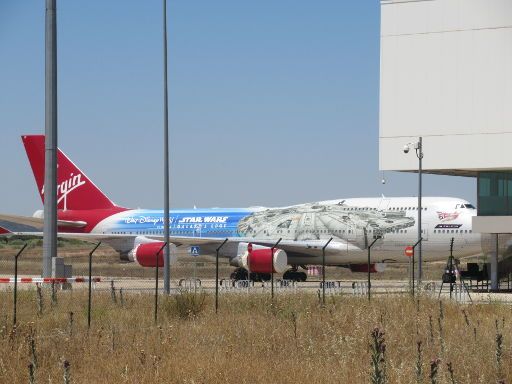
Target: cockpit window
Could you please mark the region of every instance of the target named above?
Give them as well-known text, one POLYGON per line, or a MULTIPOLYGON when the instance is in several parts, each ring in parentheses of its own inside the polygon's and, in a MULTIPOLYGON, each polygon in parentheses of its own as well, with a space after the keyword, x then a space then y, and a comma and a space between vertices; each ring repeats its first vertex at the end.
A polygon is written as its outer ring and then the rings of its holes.
POLYGON ((472 209, 477 209, 471 204, 465 204, 465 208, 472 209))

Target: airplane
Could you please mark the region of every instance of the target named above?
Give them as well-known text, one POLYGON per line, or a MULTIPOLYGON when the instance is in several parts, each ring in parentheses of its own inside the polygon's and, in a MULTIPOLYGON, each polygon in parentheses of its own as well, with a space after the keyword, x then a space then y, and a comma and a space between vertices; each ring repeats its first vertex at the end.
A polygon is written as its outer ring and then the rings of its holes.
MULTIPOLYGON (((325 248, 325 265, 351 268, 353 272, 367 272, 367 249, 370 243, 376 240, 371 252, 370 272, 381 272, 386 262, 408 262, 403 250, 417 241, 417 197, 382 197, 375 198, 358 198, 338 199, 274 208, 261 207, 170 210, 170 243, 171 264, 176 261, 178 250, 198 246, 203 254, 214 254, 219 245, 227 239, 226 244, 220 249, 219 256, 229 259, 230 264, 236 268, 231 277, 237 279, 267 280, 271 273, 283 273, 283 278, 298 281, 305 281, 308 274, 298 269, 322 263, 323 246, 332 238, 325 248), (279 238, 279 244, 273 248, 279 238)), ((58 236, 93 242, 101 241, 118 252, 122 261, 135 262, 144 267, 163 266, 164 220, 163 210, 133 209, 125 208, 114 203, 59 149, 57 154, 58 170, 57 190, 58 212, 58 236)), ((424 261, 446 260, 448 254, 450 239, 454 238, 454 253, 459 257, 474 255, 481 253, 480 234, 472 232, 472 217, 476 215, 476 209, 471 203, 463 199, 448 197, 422 197, 422 249, 424 261)), ((40 197, 44 202, 44 135, 23 135, 22 139, 36 182, 40 197)), ((0 224, 9 230, 8 224, 32 227, 35 232, 9 232, 9 234, 39 234, 43 224, 43 211, 36 211, 33 217, 28 217, 0 214, 0 224)))

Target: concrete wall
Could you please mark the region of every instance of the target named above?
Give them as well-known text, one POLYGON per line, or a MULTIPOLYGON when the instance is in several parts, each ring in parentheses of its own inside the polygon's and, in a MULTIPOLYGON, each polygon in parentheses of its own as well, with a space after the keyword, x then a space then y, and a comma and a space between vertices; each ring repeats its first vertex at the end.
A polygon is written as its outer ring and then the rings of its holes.
POLYGON ((424 142, 424 169, 453 174, 489 169, 512 169, 512 0, 390 0, 381 2, 381 71, 380 104, 380 168, 384 170, 413 170, 417 168, 417 160, 413 153, 403 154, 402 146, 422 135, 424 142))

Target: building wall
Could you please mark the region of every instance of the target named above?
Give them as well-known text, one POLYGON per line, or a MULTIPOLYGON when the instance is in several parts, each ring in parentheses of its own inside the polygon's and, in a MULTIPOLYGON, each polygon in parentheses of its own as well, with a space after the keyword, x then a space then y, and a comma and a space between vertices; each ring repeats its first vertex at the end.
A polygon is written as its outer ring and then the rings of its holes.
POLYGON ((417 170, 417 159, 412 153, 404 154, 402 150, 404 143, 416 141, 418 136, 423 136, 424 157, 423 166, 426 171, 450 174, 476 174, 476 170, 497 169, 512 169, 512 0, 382 0, 381 5, 381 70, 380 103, 380 169, 385 170, 417 170))

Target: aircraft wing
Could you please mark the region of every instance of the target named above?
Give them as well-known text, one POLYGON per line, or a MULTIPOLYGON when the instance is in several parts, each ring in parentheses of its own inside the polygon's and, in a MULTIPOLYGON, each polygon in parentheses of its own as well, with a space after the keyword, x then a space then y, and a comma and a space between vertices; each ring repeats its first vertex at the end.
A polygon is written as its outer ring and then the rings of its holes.
MULTIPOLYGON (((292 253, 297 255, 304 254, 308 256, 322 256, 322 249, 328 241, 324 240, 303 240, 299 241, 291 240, 283 240, 278 244, 277 248, 281 249, 288 253, 292 253)), ((203 246, 208 251, 212 252, 224 242, 226 238, 192 237, 178 237, 170 236, 170 241, 178 246, 187 246, 196 245, 203 246)), ((331 253, 335 253, 351 251, 361 251, 362 249, 355 245, 347 242, 341 239, 337 239, 330 242, 326 249, 326 254, 331 253)), ((277 239, 272 239, 264 240, 252 238, 236 237, 228 237, 227 244, 237 244, 243 242, 251 243, 271 247, 276 244, 277 239)), ((163 237, 149 237, 163 241, 163 237)))
MULTIPOLYGON (((4 226, 12 231, 20 231, 27 232, 41 230, 43 229, 44 219, 36 217, 23 216, 0 214, 0 224, 4 226)), ((62 227, 77 228, 83 227, 87 225, 87 223, 80 221, 76 221, 58 220, 57 225, 62 227)))
POLYGON ((0 225, 12 231, 24 231, 22 232, 33 230, 42 230, 43 226, 43 219, 34 217, 22 216, 4 214, 0 214, 0 225))
MULTIPOLYGON (((297 255, 304 254, 308 256, 321 256, 323 248, 327 241, 323 240, 303 240, 299 241, 289 240, 282 240, 277 247, 288 253, 292 253, 297 255)), ((179 247, 181 246, 186 247, 194 245, 201 246, 205 253, 214 253, 216 249, 227 239, 225 238, 201 237, 184 237, 170 236, 169 241, 179 247)), ((116 234, 74 233, 59 232, 57 237, 75 239, 94 243, 101 241, 107 243, 117 240, 137 237, 137 235, 116 234)), ((361 251, 362 249, 341 239, 337 239, 330 242, 326 249, 326 254, 350 251, 361 251)), ((269 247, 274 246, 277 241, 273 239, 263 240, 251 238, 237 237, 228 237, 226 245, 232 246, 242 242, 257 244, 269 247)), ((9 235, 28 236, 43 236, 42 232, 30 232, 10 232, 9 235)), ((164 241, 164 236, 145 236, 154 240, 164 241)))

